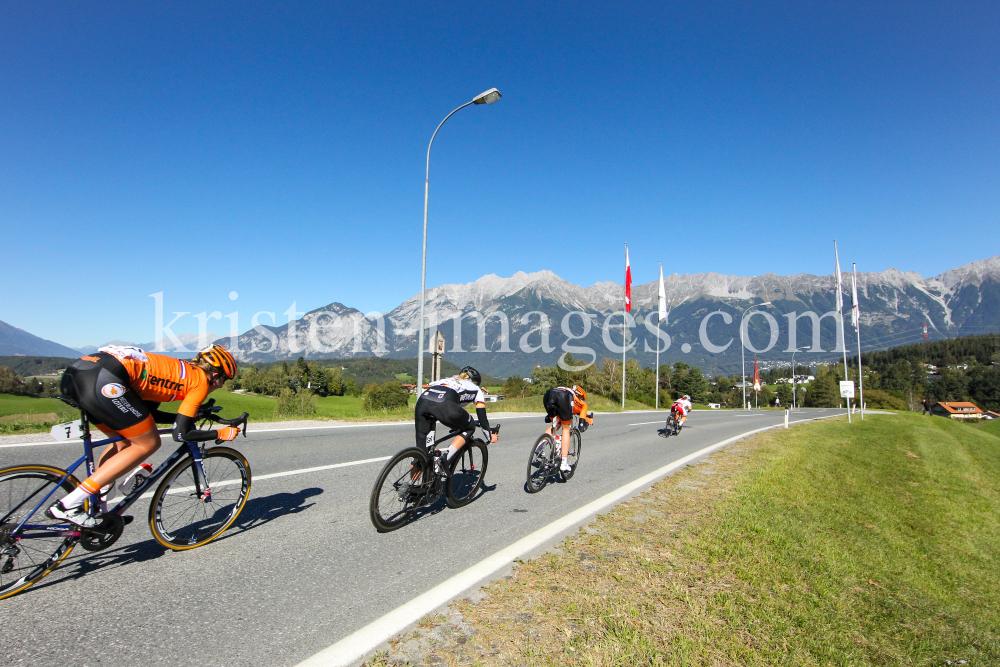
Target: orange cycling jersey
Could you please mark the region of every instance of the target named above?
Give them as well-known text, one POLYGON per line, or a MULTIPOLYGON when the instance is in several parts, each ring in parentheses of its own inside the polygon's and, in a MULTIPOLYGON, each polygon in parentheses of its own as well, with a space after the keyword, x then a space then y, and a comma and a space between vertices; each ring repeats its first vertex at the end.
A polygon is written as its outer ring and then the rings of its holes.
POLYGON ((177 413, 193 418, 196 416, 199 407, 210 391, 208 378, 203 370, 185 361, 157 354, 149 353, 136 348, 110 346, 99 350, 115 356, 122 364, 129 374, 131 388, 144 400, 160 403, 182 400, 177 413))

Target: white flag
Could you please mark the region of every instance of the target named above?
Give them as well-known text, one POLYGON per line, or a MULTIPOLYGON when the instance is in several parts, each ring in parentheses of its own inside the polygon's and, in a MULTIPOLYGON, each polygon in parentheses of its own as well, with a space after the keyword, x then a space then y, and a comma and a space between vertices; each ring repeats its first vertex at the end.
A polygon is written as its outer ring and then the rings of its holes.
POLYGON ((851 311, 852 323, 855 329, 857 329, 859 325, 859 318, 860 316, 856 282, 856 273, 852 275, 852 309, 851 311))
POLYGON ((664 280, 662 270, 662 264, 660 267, 658 299, 658 322, 661 323, 668 317, 664 280))
POLYGON ((839 254, 837 250, 836 241, 835 243, 836 271, 836 303, 837 313, 841 312, 843 308, 842 287, 842 279, 839 261, 839 254))

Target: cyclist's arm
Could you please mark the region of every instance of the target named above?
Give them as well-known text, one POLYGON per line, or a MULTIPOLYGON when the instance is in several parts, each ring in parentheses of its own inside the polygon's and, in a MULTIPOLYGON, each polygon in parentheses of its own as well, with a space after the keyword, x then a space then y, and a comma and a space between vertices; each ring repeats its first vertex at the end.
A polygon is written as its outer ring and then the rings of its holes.
POLYGON ((486 431, 490 430, 489 422, 488 421, 484 403, 476 403, 476 411, 478 419, 480 423, 481 428, 486 431))
POLYGON ((204 430, 198 429, 194 418, 183 414, 177 414, 172 431, 172 437, 177 442, 197 442, 218 439, 218 431, 214 429, 210 430, 204 430))

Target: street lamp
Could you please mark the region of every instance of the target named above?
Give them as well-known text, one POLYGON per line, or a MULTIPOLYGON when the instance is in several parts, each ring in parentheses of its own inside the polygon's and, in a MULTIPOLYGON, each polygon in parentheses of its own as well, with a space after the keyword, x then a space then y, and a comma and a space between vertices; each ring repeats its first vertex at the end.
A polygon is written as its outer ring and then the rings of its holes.
POLYGON ((744 407, 748 410, 749 409, 746 397, 745 366, 745 351, 743 318, 750 309, 761 306, 771 305, 771 301, 767 301, 760 304, 752 304, 744 310, 741 316, 740 328, 741 342, 742 374, 742 383, 744 407))
POLYGON ((494 87, 474 97, 471 101, 460 106, 447 115, 435 129, 428 146, 425 185, 425 198, 423 228, 422 267, 420 305, 418 327, 418 358, 417 381, 417 396, 422 395, 423 383, 424 322, 426 271, 427 231, 429 182, 429 165, 431 148, 437 133, 446 121, 459 110, 473 104, 492 104, 500 99, 501 93, 494 87))
POLYGON ((793 392, 793 409, 796 409, 796 393, 795 370, 795 366, 794 357, 796 352, 811 349, 807 347, 797 348, 798 349, 793 350, 792 355, 792 371, 791 376, 793 392))

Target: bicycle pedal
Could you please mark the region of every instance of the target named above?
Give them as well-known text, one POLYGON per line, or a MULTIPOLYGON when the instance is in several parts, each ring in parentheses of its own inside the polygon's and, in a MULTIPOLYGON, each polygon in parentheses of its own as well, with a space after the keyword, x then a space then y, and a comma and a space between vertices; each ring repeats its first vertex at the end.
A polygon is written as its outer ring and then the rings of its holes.
POLYGON ((129 515, 125 515, 121 517, 124 525, 128 525, 133 522, 134 518, 134 516, 129 515))

